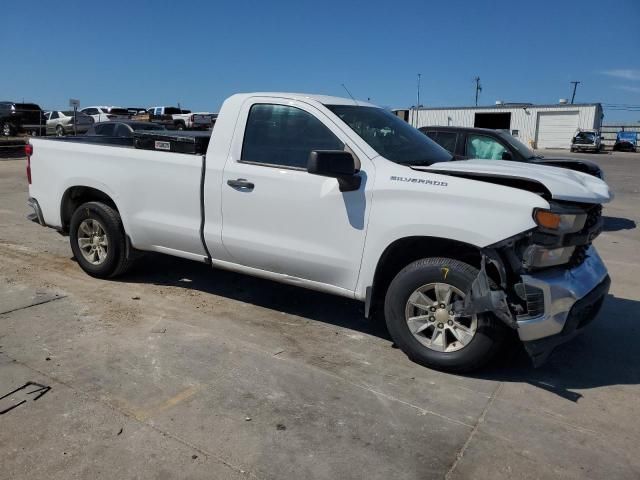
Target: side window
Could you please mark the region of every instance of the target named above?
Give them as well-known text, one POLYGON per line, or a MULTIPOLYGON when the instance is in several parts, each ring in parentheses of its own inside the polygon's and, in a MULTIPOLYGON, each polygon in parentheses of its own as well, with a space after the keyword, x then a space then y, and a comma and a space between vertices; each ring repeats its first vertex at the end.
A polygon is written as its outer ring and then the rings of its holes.
POLYGON ((496 140, 486 136, 469 134, 467 137, 467 156, 473 159, 492 159, 501 160, 503 154, 507 150, 496 140))
POLYGON ((59 118, 59 112, 55 111, 53 111, 52 113, 51 111, 50 118, 51 120, 59 118))
POLYGON ((109 136, 113 136, 114 132, 115 124, 111 124, 105 123, 107 124, 97 125, 95 129, 97 135, 109 136))
POLYGON ((265 104, 256 104, 251 107, 247 121, 242 150, 241 161, 297 168, 306 168, 310 152, 314 150, 344 150, 344 145, 322 122, 312 115, 298 108, 289 106, 265 104))
POLYGON ((437 143, 438 141, 438 132, 436 131, 425 131, 424 133, 431 139, 437 143))
POLYGON ((94 115, 98 114, 98 110, 94 108, 88 108, 82 111, 88 115, 94 115))
POLYGON ((451 153, 455 153, 456 144, 457 138, 457 134, 453 132, 439 132, 437 141, 440 145, 451 153))

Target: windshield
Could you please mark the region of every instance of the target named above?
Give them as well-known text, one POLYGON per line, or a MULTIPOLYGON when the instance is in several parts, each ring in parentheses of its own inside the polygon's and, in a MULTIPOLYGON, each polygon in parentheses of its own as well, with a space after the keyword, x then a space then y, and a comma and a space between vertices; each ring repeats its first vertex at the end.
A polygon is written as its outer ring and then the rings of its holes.
POLYGON ((595 140, 595 133, 591 132, 580 132, 576 134, 576 139, 580 139, 585 140, 592 142, 595 140))
POLYGON ((501 132, 497 133, 506 141, 520 154, 525 158, 529 159, 539 157, 527 146, 518 139, 506 132, 501 132))
POLYGON ((452 160, 452 155, 418 130, 396 116, 387 111, 377 107, 342 105, 327 105, 325 106, 340 118, 380 155, 396 163, 414 166, 430 164, 452 160))
POLYGON ((620 140, 635 141, 637 136, 637 132, 619 132, 616 137, 620 140))

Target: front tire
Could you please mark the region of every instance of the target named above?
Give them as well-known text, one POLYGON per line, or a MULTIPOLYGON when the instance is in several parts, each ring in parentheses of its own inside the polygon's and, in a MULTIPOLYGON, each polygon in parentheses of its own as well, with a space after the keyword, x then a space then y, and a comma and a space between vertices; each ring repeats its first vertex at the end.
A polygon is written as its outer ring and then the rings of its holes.
POLYGON ((458 372, 468 371, 480 368, 492 359, 500 350, 506 338, 506 326, 490 312, 465 317, 456 313, 466 293, 479 272, 476 268, 456 260, 445 258, 428 258, 413 262, 398 273, 389 286, 385 299, 385 313, 387 328, 393 340, 412 361, 435 369, 458 372))
POLYGON ((56 136, 61 137, 65 135, 64 128, 61 126, 63 125, 60 125, 56 126, 56 136))
POLYGON ((127 247, 125 233, 119 213, 113 208, 101 202, 87 202, 78 207, 72 216, 70 224, 70 244, 75 257, 81 267, 87 274, 99 278, 111 278, 123 274, 129 267, 131 263, 127 256, 127 247))

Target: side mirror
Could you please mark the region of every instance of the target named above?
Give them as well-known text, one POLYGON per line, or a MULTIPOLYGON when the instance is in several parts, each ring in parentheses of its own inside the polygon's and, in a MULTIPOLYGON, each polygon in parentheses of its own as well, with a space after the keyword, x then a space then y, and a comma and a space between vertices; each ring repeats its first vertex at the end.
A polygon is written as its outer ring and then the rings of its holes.
POLYGON ((502 154, 502 160, 512 160, 513 158, 512 153, 508 151, 504 151, 502 154))
POLYGON ((307 165, 307 171, 308 173, 337 179, 342 192, 355 190, 359 189, 361 182, 361 177, 357 175, 358 171, 355 165, 355 160, 352 154, 348 152, 340 150, 318 150, 310 152, 307 165))

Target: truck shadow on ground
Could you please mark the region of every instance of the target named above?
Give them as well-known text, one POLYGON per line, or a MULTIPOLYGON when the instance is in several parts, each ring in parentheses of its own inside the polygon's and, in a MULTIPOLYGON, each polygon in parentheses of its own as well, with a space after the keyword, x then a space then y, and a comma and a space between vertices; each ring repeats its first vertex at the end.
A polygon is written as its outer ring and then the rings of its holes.
POLYGON ((312 320, 318 321, 389 339, 386 329, 377 328, 373 323, 364 318, 364 304, 354 300, 268 280, 216 268, 186 260, 159 254, 146 254, 122 280, 129 282, 171 286, 198 291, 312 320))
MULTIPOLYGON (((640 384, 640 302, 608 295, 599 316, 585 332, 568 343, 558 347, 545 364, 537 369, 533 367, 523 348, 518 344, 483 370, 465 376, 503 382, 528 383, 576 403, 582 396, 581 391, 606 386, 640 384)), ((364 306, 361 302, 219 269, 169 256, 149 254, 122 281, 178 287, 198 291, 226 298, 375 336, 389 341, 389 349, 393 346, 381 316, 373 320, 364 319, 364 306)))
POLYGON ((579 391, 607 386, 640 384, 640 349, 637 345, 640 341, 640 301, 621 298, 609 294, 600 313, 594 322, 583 333, 567 343, 557 348, 545 364, 536 369, 532 367, 522 347, 511 352, 510 358, 501 359, 490 367, 470 377, 506 382, 526 382, 576 403, 583 395, 579 391))
POLYGON ((619 217, 603 216, 603 230, 606 232, 612 232, 624 230, 631 230, 635 229, 637 225, 635 221, 630 219, 619 217))

